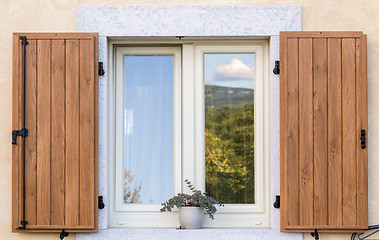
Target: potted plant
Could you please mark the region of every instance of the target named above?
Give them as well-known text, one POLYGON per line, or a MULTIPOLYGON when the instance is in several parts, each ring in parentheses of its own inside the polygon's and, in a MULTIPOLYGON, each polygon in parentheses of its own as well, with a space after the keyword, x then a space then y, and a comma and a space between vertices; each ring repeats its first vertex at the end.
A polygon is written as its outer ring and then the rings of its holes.
POLYGON ((179 219, 181 228, 188 229, 200 229, 203 223, 204 209, 205 209, 209 216, 209 218, 214 219, 214 215, 217 210, 215 205, 223 206, 223 205, 210 196, 205 193, 195 189, 191 182, 187 178, 185 181, 192 192, 192 194, 179 193, 162 204, 163 207, 159 210, 162 212, 171 211, 175 207, 179 208, 179 219))

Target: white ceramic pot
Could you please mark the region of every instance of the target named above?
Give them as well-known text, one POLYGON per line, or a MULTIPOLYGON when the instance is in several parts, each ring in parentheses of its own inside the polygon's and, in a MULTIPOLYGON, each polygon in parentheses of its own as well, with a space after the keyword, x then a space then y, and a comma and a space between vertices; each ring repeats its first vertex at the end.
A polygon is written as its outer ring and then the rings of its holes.
POLYGON ((204 215, 204 209, 203 209, 199 207, 191 206, 188 206, 184 207, 180 207, 179 210, 179 219, 181 227, 181 228, 188 229, 198 229, 202 228, 204 215))

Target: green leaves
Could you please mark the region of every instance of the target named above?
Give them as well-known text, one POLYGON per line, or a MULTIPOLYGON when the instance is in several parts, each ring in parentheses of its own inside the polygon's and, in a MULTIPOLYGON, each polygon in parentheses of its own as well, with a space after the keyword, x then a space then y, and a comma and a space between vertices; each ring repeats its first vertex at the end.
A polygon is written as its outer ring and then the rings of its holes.
POLYGON ((187 179, 185 181, 192 192, 192 194, 189 194, 179 193, 175 196, 160 205, 164 206, 160 209, 160 212, 173 211, 171 210, 175 207, 179 208, 183 206, 195 206, 200 207, 206 210, 208 214, 211 219, 214 219, 214 214, 215 214, 217 210, 215 206, 215 205, 224 206, 213 198, 207 195, 207 194, 195 189, 191 182, 187 179))
POLYGON ((225 203, 237 204, 240 203, 255 203, 254 180, 254 106, 252 102, 243 104, 222 106, 212 107, 205 108, 205 154, 206 190, 213 196, 225 203))

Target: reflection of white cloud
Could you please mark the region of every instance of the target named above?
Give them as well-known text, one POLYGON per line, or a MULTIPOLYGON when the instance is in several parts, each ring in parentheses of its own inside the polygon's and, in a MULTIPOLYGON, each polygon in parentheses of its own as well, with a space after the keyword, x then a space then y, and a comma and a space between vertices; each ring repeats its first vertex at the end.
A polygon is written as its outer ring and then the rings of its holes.
POLYGON ((132 134, 133 132, 133 109, 125 109, 124 112, 124 135, 128 135, 128 136, 132 134))
POLYGON ((239 79, 253 79, 255 74, 254 68, 249 67, 240 60, 236 58, 234 58, 227 64, 219 65, 215 70, 216 75, 214 80, 218 80, 220 81, 224 80, 239 79))
POLYGON ((212 78, 207 77, 206 76, 204 80, 206 86, 207 85, 213 85, 214 82, 212 78))

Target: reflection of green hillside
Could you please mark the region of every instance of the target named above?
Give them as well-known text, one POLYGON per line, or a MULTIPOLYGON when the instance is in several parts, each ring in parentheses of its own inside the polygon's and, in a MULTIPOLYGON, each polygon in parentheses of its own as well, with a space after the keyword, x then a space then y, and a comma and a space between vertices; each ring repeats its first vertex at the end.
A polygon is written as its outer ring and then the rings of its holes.
POLYGON ((211 108, 215 107, 216 108, 227 106, 232 106, 239 105, 239 106, 255 102, 254 101, 254 90, 246 88, 236 88, 224 87, 213 85, 205 85, 205 106, 211 108))
POLYGON ((255 203, 254 184, 254 91, 251 89, 233 88, 210 86, 206 86, 205 89, 205 148, 206 170, 206 191, 212 196, 224 203, 255 203))

